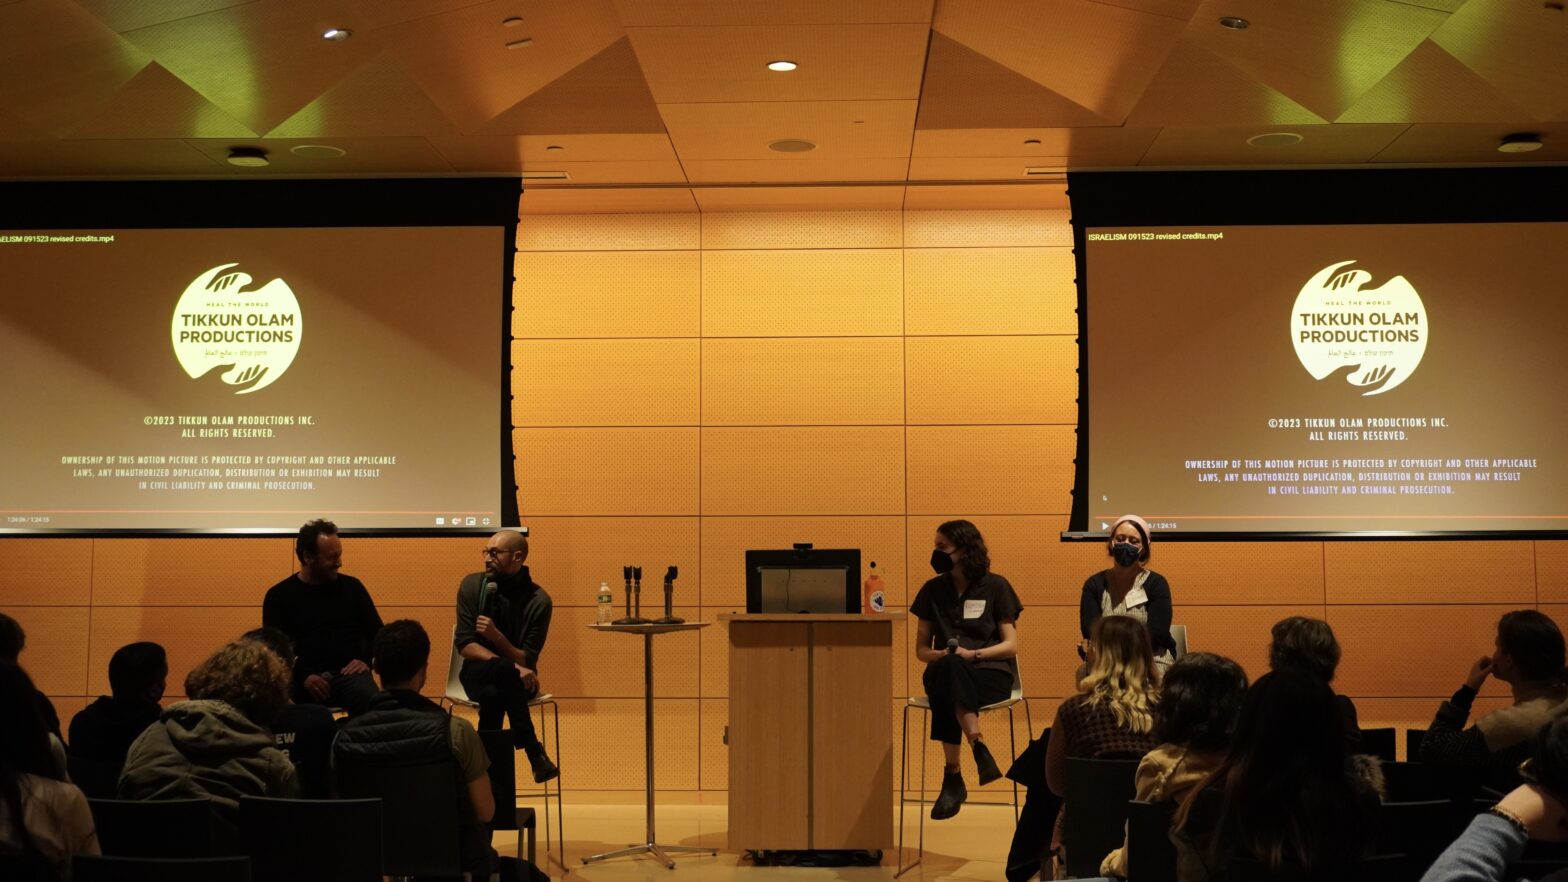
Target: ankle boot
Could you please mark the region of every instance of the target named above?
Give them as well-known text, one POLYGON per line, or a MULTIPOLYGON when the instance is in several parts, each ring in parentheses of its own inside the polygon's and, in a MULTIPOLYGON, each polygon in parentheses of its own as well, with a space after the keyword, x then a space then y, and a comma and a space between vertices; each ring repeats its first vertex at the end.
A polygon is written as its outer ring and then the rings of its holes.
POLYGON ((1002 777, 1002 774, 984 741, 978 739, 972 742, 972 750, 978 773, 978 782, 980 786, 986 785, 1002 777))
POLYGON ((944 771, 942 789, 931 810, 930 817, 934 820, 943 820, 956 816, 967 797, 967 790, 960 771, 944 771))

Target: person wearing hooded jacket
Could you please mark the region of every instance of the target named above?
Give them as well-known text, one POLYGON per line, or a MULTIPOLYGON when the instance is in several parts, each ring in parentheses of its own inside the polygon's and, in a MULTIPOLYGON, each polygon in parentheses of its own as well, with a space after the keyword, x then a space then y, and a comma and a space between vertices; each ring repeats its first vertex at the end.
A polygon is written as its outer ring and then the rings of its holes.
POLYGON ((236 822, 240 796, 298 798, 300 790, 296 772, 288 757, 277 748, 268 725, 288 702, 291 675, 282 661, 270 650, 255 641, 239 640, 221 648, 190 673, 184 684, 189 700, 172 704, 131 744, 118 785, 121 798, 144 799, 212 798, 220 818, 236 822))

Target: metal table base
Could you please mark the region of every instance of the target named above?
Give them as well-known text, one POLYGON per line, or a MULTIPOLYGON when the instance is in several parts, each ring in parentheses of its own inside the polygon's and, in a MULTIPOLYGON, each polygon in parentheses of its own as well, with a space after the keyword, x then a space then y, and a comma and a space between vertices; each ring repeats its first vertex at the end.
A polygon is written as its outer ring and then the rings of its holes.
POLYGON ((581 860, 586 864, 621 857, 648 854, 669 869, 674 869, 675 863, 669 855, 690 853, 716 855, 717 849, 702 847, 658 844, 655 832, 654 722, 653 715, 654 692, 653 687, 653 650, 652 639, 655 634, 694 630, 705 627, 707 623, 686 623, 677 625, 589 625, 593 630, 638 633, 644 637, 645 687, 646 818, 646 841, 613 851, 587 856, 581 860))

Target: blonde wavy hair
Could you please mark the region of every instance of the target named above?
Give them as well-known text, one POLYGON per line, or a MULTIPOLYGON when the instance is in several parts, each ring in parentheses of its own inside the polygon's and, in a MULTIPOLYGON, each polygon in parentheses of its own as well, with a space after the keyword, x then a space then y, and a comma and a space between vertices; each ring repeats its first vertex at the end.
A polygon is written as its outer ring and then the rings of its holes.
POLYGON ((253 722, 262 726, 270 726, 288 704, 291 678, 289 670, 276 653, 259 642, 243 639, 225 645, 190 672, 185 681, 185 693, 192 699, 218 700, 228 703, 253 722))
POLYGON ((1109 707, 1119 725, 1135 733, 1150 733, 1154 725, 1154 710, 1159 695, 1157 670, 1154 664, 1151 642, 1146 628, 1140 620, 1127 616, 1102 616, 1092 627, 1090 639, 1093 660, 1086 675, 1079 683, 1079 692, 1087 697, 1090 708, 1105 704, 1109 707))

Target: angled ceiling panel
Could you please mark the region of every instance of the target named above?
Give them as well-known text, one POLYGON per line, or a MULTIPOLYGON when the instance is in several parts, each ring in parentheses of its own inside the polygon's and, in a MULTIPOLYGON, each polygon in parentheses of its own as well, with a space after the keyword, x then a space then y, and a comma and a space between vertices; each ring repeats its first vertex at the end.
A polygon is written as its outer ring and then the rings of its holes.
POLYGON ((1449 17, 1444 12, 1386 0, 1313 0, 1309 3, 1279 3, 1268 0, 1204 0, 1186 35, 1195 45, 1228 62, 1322 118, 1331 120, 1339 117, 1384 78, 1449 17), (1232 30, 1217 24, 1222 16, 1238 16, 1251 22, 1246 30, 1232 30))
POLYGON ((1047 127, 1102 126, 1115 123, 947 36, 933 32, 920 104, 918 125, 919 129, 959 129, 1047 127))
POLYGON ((1433 123, 1496 121, 1523 123, 1526 129, 1531 121, 1530 114, 1431 40, 1421 43, 1398 67, 1358 100, 1356 104, 1334 121, 1340 123, 1364 123, 1387 122, 1433 123))
POLYGON ((1301 143, 1287 146, 1257 147, 1245 143, 1250 136, 1271 132, 1268 127, 1165 127, 1139 163, 1143 166, 1281 166, 1358 163, 1367 163, 1408 127, 1403 125, 1323 124, 1315 126, 1294 126, 1289 130, 1303 136, 1301 143))
POLYGON ((68 0, 32 0, 0 7, 0 108, 48 134, 63 135, 97 109, 153 59, 68 0))
POLYGON ((1126 119, 1127 126, 1272 124, 1277 125, 1316 124, 1328 122, 1288 97, 1185 37, 1173 49, 1126 119))
POLYGON ((1568 108, 1568 13, 1541 2, 1489 2, 1473 0, 1454 13, 1433 35, 1432 40, 1539 119, 1559 119, 1568 108))
POLYGON ((781 154, 768 148, 769 143, 786 139, 806 139, 818 145, 809 158, 878 157, 908 157, 917 102, 911 101, 841 101, 673 104, 659 106, 676 153, 683 161, 701 159, 803 159, 801 154, 781 154))
POLYGON ((1088 109, 1114 124, 1122 122, 1187 24, 1185 20, 1102 3, 1079 0, 1041 0, 1026 4, 1011 0, 966 0, 939 6, 933 24, 934 29, 1088 109))
POLYGON ((266 135, 271 138, 352 137, 416 135, 439 137, 458 134, 457 129, 392 54, 384 54, 363 65, 266 135))
POLYGON ((73 130, 68 137, 80 139, 116 139, 155 138, 171 136, 190 137, 256 138, 256 133, 227 115, 154 61, 134 77, 102 107, 73 130))
POLYGON ((535 135, 623 133, 663 133, 664 125, 628 40, 622 37, 601 51, 542 87, 480 127, 475 133, 482 135, 535 135))
POLYGON ((800 0, 778 3, 737 2, 733 0, 615 0, 615 5, 626 27, 678 26, 795 25, 870 23, 930 23, 934 0, 800 0))
POLYGON ((120 33, 191 17, 253 1, 251 0, 75 0, 76 4, 92 14, 113 30, 120 33))
POLYGON ((911 99, 918 98, 930 30, 926 24, 903 24, 790 26, 630 28, 628 34, 656 100, 661 103, 869 99, 911 99), (800 67, 790 72, 774 72, 765 65, 779 59, 794 61, 800 67))

